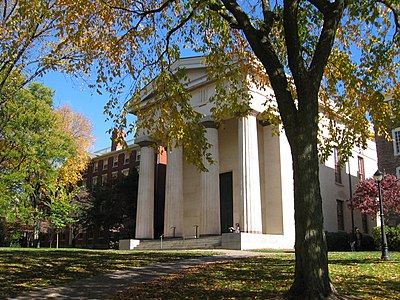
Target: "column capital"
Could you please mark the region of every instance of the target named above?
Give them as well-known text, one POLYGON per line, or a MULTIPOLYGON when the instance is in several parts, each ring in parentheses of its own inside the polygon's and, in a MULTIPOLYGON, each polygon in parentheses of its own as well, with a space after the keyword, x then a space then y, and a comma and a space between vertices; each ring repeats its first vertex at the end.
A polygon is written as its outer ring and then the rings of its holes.
POLYGON ((259 120, 259 124, 263 127, 266 127, 271 125, 271 122, 267 120, 259 120))
POLYGON ((211 116, 207 116, 201 119, 201 121, 202 125, 206 128, 213 128, 217 129, 219 126, 220 125, 216 122, 215 121, 213 117, 211 116))
POLYGON ((135 144, 138 144, 141 148, 151 146, 157 143, 150 137, 148 136, 142 136, 137 138, 134 141, 135 144))

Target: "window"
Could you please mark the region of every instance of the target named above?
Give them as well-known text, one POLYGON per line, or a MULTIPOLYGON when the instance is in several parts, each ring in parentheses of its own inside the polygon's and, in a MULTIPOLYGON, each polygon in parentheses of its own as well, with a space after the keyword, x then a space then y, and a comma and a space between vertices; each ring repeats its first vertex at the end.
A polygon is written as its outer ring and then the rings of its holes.
POLYGON ((102 185, 106 184, 107 183, 107 179, 108 175, 107 174, 103 174, 102 177, 102 185))
POLYGON ((358 179, 361 180, 365 180, 365 174, 364 161, 363 157, 358 157, 358 179))
POLYGON ((340 160, 340 156, 339 156, 337 148, 334 148, 334 153, 335 171, 335 182, 341 184, 342 182, 341 169, 340 160))
POLYGON ((396 174, 397 178, 400 178, 400 166, 396 168, 396 174))
POLYGON ((362 224, 363 232, 367 234, 369 233, 368 222, 368 218, 366 214, 362 214, 362 224))
POLYGON ((98 177, 96 176, 92 178, 92 185, 94 186, 98 184, 98 177))
POLYGON ((400 127, 395 129, 392 132, 393 141, 394 151, 394 155, 400 155, 400 127))
POLYGON ((97 172, 98 170, 98 162, 94 162, 93 171, 93 172, 97 172))
POLYGON ((341 200, 336 200, 337 204, 337 220, 338 230, 340 231, 344 231, 344 222, 343 205, 343 201, 341 200))
POLYGON ((107 170, 108 168, 108 160, 106 160, 108 159, 104 160, 103 165, 103 170, 107 170))
POLYGON ((121 173, 124 175, 122 176, 128 176, 129 174, 129 169, 123 169, 121 173))
POLYGON ((113 172, 112 173, 112 179, 115 180, 117 179, 118 173, 117 171, 113 172))
POLYGON ((130 160, 129 155, 129 153, 125 153, 124 156, 124 164, 129 164, 130 160))
POLYGON ((114 156, 116 157, 113 157, 113 167, 117 167, 118 165, 118 156, 114 156))

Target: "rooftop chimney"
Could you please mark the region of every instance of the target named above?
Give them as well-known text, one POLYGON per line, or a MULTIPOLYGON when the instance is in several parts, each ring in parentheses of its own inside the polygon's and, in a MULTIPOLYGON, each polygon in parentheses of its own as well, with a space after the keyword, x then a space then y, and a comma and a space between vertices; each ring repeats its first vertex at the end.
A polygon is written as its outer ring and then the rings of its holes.
POLYGON ((121 129, 114 129, 112 133, 111 142, 111 151, 115 151, 119 150, 123 148, 124 142, 126 135, 125 131, 121 129))

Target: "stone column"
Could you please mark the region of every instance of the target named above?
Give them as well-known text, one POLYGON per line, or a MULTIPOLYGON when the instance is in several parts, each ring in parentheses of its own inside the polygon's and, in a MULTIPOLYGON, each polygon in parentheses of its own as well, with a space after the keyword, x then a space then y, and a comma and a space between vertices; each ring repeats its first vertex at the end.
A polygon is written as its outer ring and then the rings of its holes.
POLYGON ((273 134, 271 127, 267 124, 262 124, 263 128, 264 169, 262 173, 264 177, 264 203, 265 207, 263 219, 264 221, 264 232, 268 234, 284 234, 283 229, 282 182, 281 159, 281 154, 280 137, 273 134))
POLYGON ((218 134, 218 129, 214 121, 210 119, 204 119, 203 124, 206 128, 206 137, 211 146, 209 151, 214 161, 212 165, 203 157, 203 162, 208 171, 208 172, 201 172, 201 208, 200 221, 200 235, 217 235, 221 234, 220 217, 220 199, 219 176, 219 157, 218 134))
POLYGON ((168 158, 166 174, 166 190, 165 201, 164 224, 164 236, 166 237, 179 236, 183 236, 183 151, 182 147, 177 147, 168 152, 168 158))
POLYGON ((155 158, 155 153, 152 147, 153 142, 149 139, 143 137, 134 141, 141 147, 140 164, 139 174, 138 193, 137 206, 136 229, 135 239, 154 239, 154 198, 155 158))
POLYGON ((243 207, 243 224, 240 223, 241 231, 251 233, 262 233, 262 224, 261 201, 260 182, 259 159, 257 129, 257 120, 255 114, 239 119, 238 133, 239 135, 239 159, 240 181, 241 199, 243 207))

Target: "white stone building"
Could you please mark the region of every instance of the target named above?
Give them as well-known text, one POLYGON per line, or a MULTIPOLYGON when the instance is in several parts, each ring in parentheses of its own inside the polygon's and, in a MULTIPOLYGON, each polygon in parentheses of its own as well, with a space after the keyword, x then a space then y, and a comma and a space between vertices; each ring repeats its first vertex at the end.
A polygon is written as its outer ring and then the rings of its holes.
MULTIPOLYGON (((163 232, 165 237, 221 236, 222 246, 237 249, 266 248, 293 248, 295 239, 293 177, 292 162, 290 148, 285 135, 273 136, 271 128, 258 121, 257 116, 263 109, 264 96, 254 90, 252 106, 253 112, 249 117, 225 119, 222 126, 217 126, 212 120, 210 114, 210 106, 204 97, 210 97, 214 92, 215 85, 208 80, 200 57, 180 59, 173 67, 185 67, 191 80, 188 87, 192 95, 192 104, 195 109, 205 115, 204 122, 208 141, 212 144, 211 153, 216 163, 208 166, 209 172, 199 172, 194 166, 186 164, 183 157, 185 149, 176 148, 168 152, 163 219, 163 232), (229 227, 240 224, 241 235, 229 233, 229 227)), ((335 154, 325 163, 320 165, 320 177, 325 230, 332 232, 341 231, 351 232, 352 226, 351 213, 346 204, 360 177, 364 176, 369 177, 377 170, 375 144, 371 141, 368 149, 362 151, 354 150, 353 155, 346 167, 339 168, 335 154)), ((135 239, 155 239, 154 221, 156 217, 154 211, 154 154, 151 137, 142 135, 137 137, 135 143, 141 147, 136 235, 135 239)), ((372 225, 371 220, 354 211, 354 224, 367 232, 372 225)))

